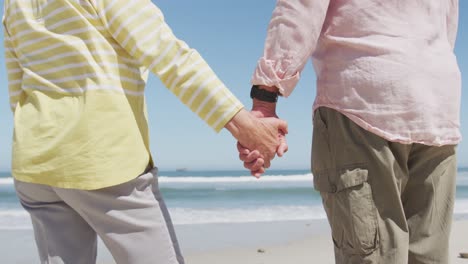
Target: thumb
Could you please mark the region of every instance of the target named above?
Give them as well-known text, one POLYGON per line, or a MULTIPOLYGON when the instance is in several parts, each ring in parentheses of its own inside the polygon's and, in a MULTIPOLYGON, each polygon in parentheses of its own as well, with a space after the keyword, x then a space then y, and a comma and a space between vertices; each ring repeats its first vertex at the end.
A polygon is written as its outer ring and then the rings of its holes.
POLYGON ((247 155, 250 153, 250 150, 246 148, 239 142, 237 142, 237 149, 240 154, 247 155))
POLYGON ((279 137, 280 145, 278 146, 277 153, 278 156, 281 157, 288 151, 288 146, 286 141, 286 137, 283 135, 279 135, 279 137))
POLYGON ((288 126, 287 122, 281 119, 277 119, 278 125, 278 131, 279 131, 284 135, 288 134, 288 126))
POLYGON ((288 133, 288 125, 286 121, 278 118, 276 117, 271 117, 269 118, 264 118, 263 120, 267 121, 269 124, 270 125, 275 127, 278 131, 279 132, 284 135, 288 133))

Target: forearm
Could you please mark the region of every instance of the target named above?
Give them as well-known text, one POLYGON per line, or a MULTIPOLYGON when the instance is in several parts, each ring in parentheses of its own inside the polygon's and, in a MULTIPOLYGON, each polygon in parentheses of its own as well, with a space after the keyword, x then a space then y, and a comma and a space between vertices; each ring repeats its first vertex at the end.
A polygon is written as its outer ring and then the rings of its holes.
POLYGON ((300 74, 315 48, 323 26, 329 4, 329 0, 307 0, 301 1, 279 0, 274 11, 268 27, 268 31, 264 49, 264 53, 257 66, 252 78, 252 84, 271 86, 277 87, 282 95, 286 97, 291 93, 300 78, 300 74))
POLYGON ((241 135, 242 131, 247 130, 251 128, 255 125, 253 119, 248 113, 245 109, 242 109, 229 121, 226 123, 225 128, 237 139, 239 139, 241 135))
POLYGON ((102 20, 116 41, 131 55, 137 59, 143 65, 160 78, 164 85, 187 106, 217 132, 221 130, 224 126, 243 106, 240 102, 224 85, 197 51, 191 48, 184 42, 178 39, 164 20, 162 12, 150 0, 136 0, 132 1, 120 0, 102 0, 93 2, 102 20))

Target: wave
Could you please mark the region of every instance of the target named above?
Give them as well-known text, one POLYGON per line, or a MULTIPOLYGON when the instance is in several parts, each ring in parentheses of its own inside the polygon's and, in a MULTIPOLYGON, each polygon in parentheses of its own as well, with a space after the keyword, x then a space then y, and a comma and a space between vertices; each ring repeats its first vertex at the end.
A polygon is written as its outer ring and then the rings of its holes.
POLYGON ((325 212, 321 206, 273 206, 269 207, 245 208, 215 208, 205 209, 177 208, 169 209, 175 225, 203 224, 220 223, 238 223, 261 222, 287 221, 296 220, 323 219, 327 218, 325 212))
MULTIPOLYGON (((300 175, 278 175, 264 176, 259 179, 255 178, 252 176, 232 176, 210 177, 188 176, 183 177, 165 176, 159 176, 158 179, 159 183, 163 184, 180 183, 233 183, 268 182, 270 183, 275 182, 310 182, 314 179, 311 173, 308 174, 300 175)), ((7 178, 0 178, 0 185, 13 185, 13 177, 7 178)))
MULTIPOLYGON (((225 223, 273 222, 278 221, 306 220, 317 219, 326 219, 326 214, 321 205, 315 205, 313 206, 265 206, 245 208, 225 208, 221 207, 211 208, 197 208, 175 207, 169 208, 170 213, 174 224, 179 225, 202 224, 225 223)), ((23 209, 8 209, 6 210, 0 210, 0 230, 13 229, 30 229, 32 228, 29 216, 23 209)), ((461 200, 456 200, 455 205, 455 219, 468 219, 468 198, 461 200)))
POLYGON ((29 215, 25 210, 21 209, 9 209, 5 210, 1 210, 0 213, 0 229, 7 230, 28 229, 32 229, 32 226, 31 221, 29 215))
POLYGON ((280 175, 264 176, 259 179, 255 178, 252 176, 241 176, 235 177, 231 176, 219 177, 190 177, 192 176, 184 177, 175 177, 159 176, 159 183, 233 183, 256 182, 293 182, 306 181, 310 181, 314 178, 310 172, 310 174, 300 175, 280 175))
MULTIPOLYGON (((280 175, 271 175, 263 176, 259 179, 255 178, 252 176, 166 176, 162 175, 158 177, 159 183, 164 184, 180 183, 183 184, 212 183, 216 184, 217 183, 279 183, 310 182, 314 179, 312 173, 308 173, 306 174, 280 175)), ((457 181, 457 186, 468 186, 468 172, 461 170, 459 170, 457 181)), ((13 185, 13 177, 4 178, 0 178, 0 185, 13 185)))
MULTIPOLYGON (((273 206, 269 207, 247 208, 216 208, 198 209, 178 207, 169 209, 174 225, 204 224, 221 223, 238 223, 261 222, 318 219, 325 219, 325 211, 319 206, 312 207, 304 206, 273 206)), ((14 210, 0 211, 0 230, 11 229, 31 229, 32 227, 28 213, 20 208, 14 210)))
POLYGON ((11 177, 7 178, 0 178, 0 185, 13 185, 13 178, 11 177))
POLYGON ((468 171, 459 171, 457 177, 457 186, 468 186, 468 171))

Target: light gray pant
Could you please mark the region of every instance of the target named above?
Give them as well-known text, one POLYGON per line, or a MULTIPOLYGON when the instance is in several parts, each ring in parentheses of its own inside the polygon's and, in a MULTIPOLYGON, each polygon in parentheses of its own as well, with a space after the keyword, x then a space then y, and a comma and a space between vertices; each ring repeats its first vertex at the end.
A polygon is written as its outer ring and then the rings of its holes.
POLYGON ((16 191, 22 205, 30 214, 33 226, 41 263, 55 264, 68 263, 73 264, 77 263, 90 264, 96 262, 97 248, 97 234, 102 239, 118 264, 141 264, 145 263, 168 264, 180 264, 184 263, 167 209, 160 193, 157 180, 157 168, 150 171, 126 183, 102 189, 90 191, 58 188, 42 185, 15 181, 16 191))
POLYGON ((439 147, 416 144, 401 144, 388 141, 363 129, 337 111, 327 108, 320 108, 315 111, 312 156, 312 165, 315 188, 320 191, 331 228, 335 251, 336 264, 448 264, 448 248, 455 194, 456 170, 456 157, 454 144, 439 147))

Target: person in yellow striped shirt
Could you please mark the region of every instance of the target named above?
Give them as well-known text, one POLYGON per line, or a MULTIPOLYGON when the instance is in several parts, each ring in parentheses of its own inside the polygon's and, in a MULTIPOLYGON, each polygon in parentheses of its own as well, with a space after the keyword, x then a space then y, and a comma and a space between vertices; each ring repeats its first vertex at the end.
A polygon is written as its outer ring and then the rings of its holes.
POLYGON ((276 119, 257 119, 243 109, 242 105, 217 77, 197 51, 175 37, 164 19, 162 12, 149 0, 5 0, 3 23, 10 105, 14 115, 14 137, 12 159, 12 171, 18 196, 23 206, 31 215, 41 263, 96 263, 96 236, 100 236, 118 263, 184 263, 171 222, 157 185, 157 170, 154 166, 149 149, 149 136, 144 91, 149 71, 158 76, 167 88, 203 120, 216 131, 226 128, 245 147, 254 151, 252 157, 261 155, 261 159, 251 159, 251 172, 257 176, 262 174, 275 154, 282 155, 287 148, 283 135, 287 130, 286 122, 276 119))

